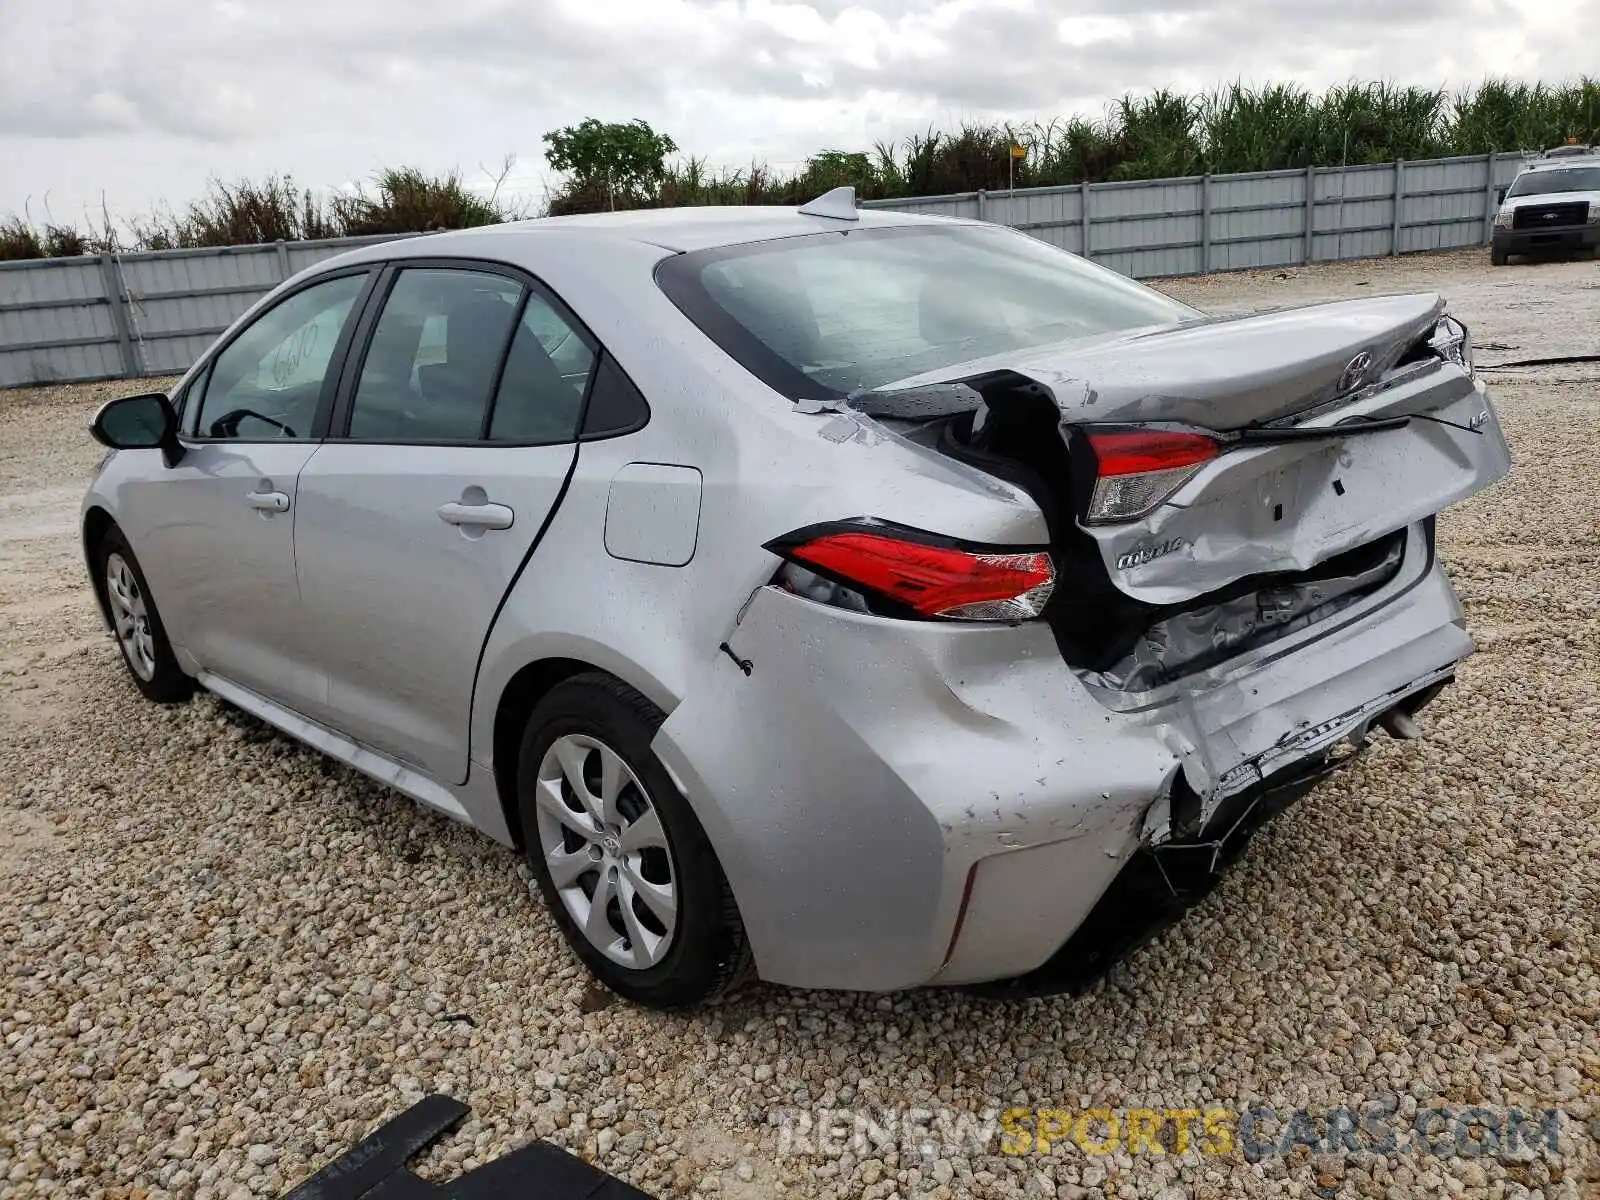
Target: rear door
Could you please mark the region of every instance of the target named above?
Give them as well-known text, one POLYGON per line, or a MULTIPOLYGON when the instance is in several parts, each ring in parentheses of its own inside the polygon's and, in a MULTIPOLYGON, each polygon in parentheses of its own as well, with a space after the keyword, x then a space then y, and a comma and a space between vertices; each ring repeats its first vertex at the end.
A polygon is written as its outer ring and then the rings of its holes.
POLYGON ((128 485, 126 522, 139 530, 137 550, 177 637, 204 668, 294 709, 305 710, 322 696, 321 673, 307 658, 293 547, 298 475, 315 450, 331 409, 340 360, 375 271, 358 269, 320 278, 286 296, 242 328, 218 353, 184 398, 183 457, 175 467, 128 485))
POLYGON ((300 473, 295 545, 306 622, 328 681, 327 704, 317 716, 349 736, 447 784, 466 778, 470 705, 479 654, 497 609, 558 502, 577 454, 577 432, 597 359, 597 347, 578 321, 536 281, 505 269, 452 260, 401 264, 385 273, 386 297, 367 319, 364 351, 350 359, 330 437, 300 473))

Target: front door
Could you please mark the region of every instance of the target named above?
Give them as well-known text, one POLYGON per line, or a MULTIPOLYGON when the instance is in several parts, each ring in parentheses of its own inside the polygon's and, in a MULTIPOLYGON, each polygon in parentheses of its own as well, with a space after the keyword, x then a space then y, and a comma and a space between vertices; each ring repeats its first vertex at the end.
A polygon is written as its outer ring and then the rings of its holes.
POLYGON ((311 458, 300 475, 295 531, 297 563, 307 628, 329 680, 325 720, 334 728, 446 784, 466 779, 470 709, 478 658, 496 611, 556 504, 577 452, 577 427, 596 354, 592 343, 552 298, 521 278, 471 267, 410 267, 396 272, 348 398, 335 418, 335 433, 311 458))
POLYGON ((130 485, 128 502, 142 528, 138 551, 177 639, 205 669, 302 712, 325 691, 320 670, 306 659, 293 541, 299 473, 318 445, 319 419, 325 423, 341 339, 370 279, 367 271, 327 279, 293 293, 243 328, 220 352, 185 400, 184 456, 176 466, 130 485))

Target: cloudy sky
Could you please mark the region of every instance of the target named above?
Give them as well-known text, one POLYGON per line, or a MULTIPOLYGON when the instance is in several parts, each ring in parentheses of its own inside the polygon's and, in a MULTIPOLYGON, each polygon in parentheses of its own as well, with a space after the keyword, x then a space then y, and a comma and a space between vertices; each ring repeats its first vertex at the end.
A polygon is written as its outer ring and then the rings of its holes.
POLYGON ((1292 79, 1317 88, 1354 77, 1459 86, 1491 74, 1552 80, 1600 69, 1600 0, 551 0, 0 0, 0 209, 78 221, 104 197, 118 216, 187 201, 213 173, 228 178, 288 171, 303 185, 330 187, 367 177, 384 164, 458 169, 476 181, 511 153, 521 160, 513 186, 538 195, 547 180, 540 134, 591 115, 614 121, 642 117, 715 165, 740 165, 756 157, 787 167, 821 147, 856 148, 964 119, 1033 119, 1080 112, 1096 116, 1115 95, 1165 86, 1198 91, 1232 80, 1292 79))

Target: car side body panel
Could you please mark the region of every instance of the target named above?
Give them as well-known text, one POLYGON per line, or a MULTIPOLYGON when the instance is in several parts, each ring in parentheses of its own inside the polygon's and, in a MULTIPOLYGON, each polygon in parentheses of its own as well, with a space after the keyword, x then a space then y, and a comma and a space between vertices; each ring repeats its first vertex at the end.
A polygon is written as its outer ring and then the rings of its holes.
POLYGON ((719 655, 741 604, 780 564, 763 543, 814 521, 865 515, 923 525, 998 544, 1036 544, 1048 539, 1044 517, 1027 494, 988 475, 886 433, 876 422, 853 414, 804 413, 720 354, 648 280, 661 250, 622 242, 608 271, 596 271, 590 247, 554 242, 522 250, 521 264, 545 280, 575 311, 653 401, 651 419, 639 432, 580 444, 576 468, 557 514, 505 604, 485 647, 473 708, 472 757, 491 766, 495 706, 508 680, 530 662, 569 656, 613 672, 670 713, 704 663, 719 655), (634 561, 607 554, 602 537, 613 483, 637 464, 694 467, 702 480, 693 559, 680 566, 634 561), (584 587, 573 588, 563 563, 585 562, 584 587))
POLYGON ((574 444, 526 447, 382 445, 327 442, 311 457, 301 476, 296 548, 305 636, 327 675, 326 715, 350 735, 449 786, 467 778, 469 716, 476 663, 498 605, 558 503, 576 452, 574 444), (494 505, 505 511, 505 527, 453 526, 440 513, 450 504, 494 505))
POLYGON ((203 661, 252 688, 270 688, 285 696, 306 696, 318 688, 296 651, 298 598, 293 541, 297 473, 317 447, 309 442, 195 446, 175 468, 164 467, 159 450, 124 451, 110 457, 84 502, 112 513, 133 547, 162 608, 163 620, 180 662, 203 661), (283 510, 253 504, 250 496, 282 496, 283 510))

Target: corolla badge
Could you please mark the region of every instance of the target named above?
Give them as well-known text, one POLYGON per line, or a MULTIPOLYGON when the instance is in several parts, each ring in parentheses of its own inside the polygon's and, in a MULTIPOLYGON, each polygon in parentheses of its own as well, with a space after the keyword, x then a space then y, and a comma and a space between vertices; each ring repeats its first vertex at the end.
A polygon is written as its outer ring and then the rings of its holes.
POLYGON ((1341 374, 1338 384, 1338 393, 1342 394, 1356 389, 1363 385, 1372 365, 1372 356, 1366 352, 1361 352, 1349 361, 1341 374))
POLYGON ((1120 556, 1117 561, 1118 568, 1125 571, 1143 565, 1181 550, 1187 543, 1180 537, 1159 543, 1148 543, 1137 547, 1133 550, 1120 556))

